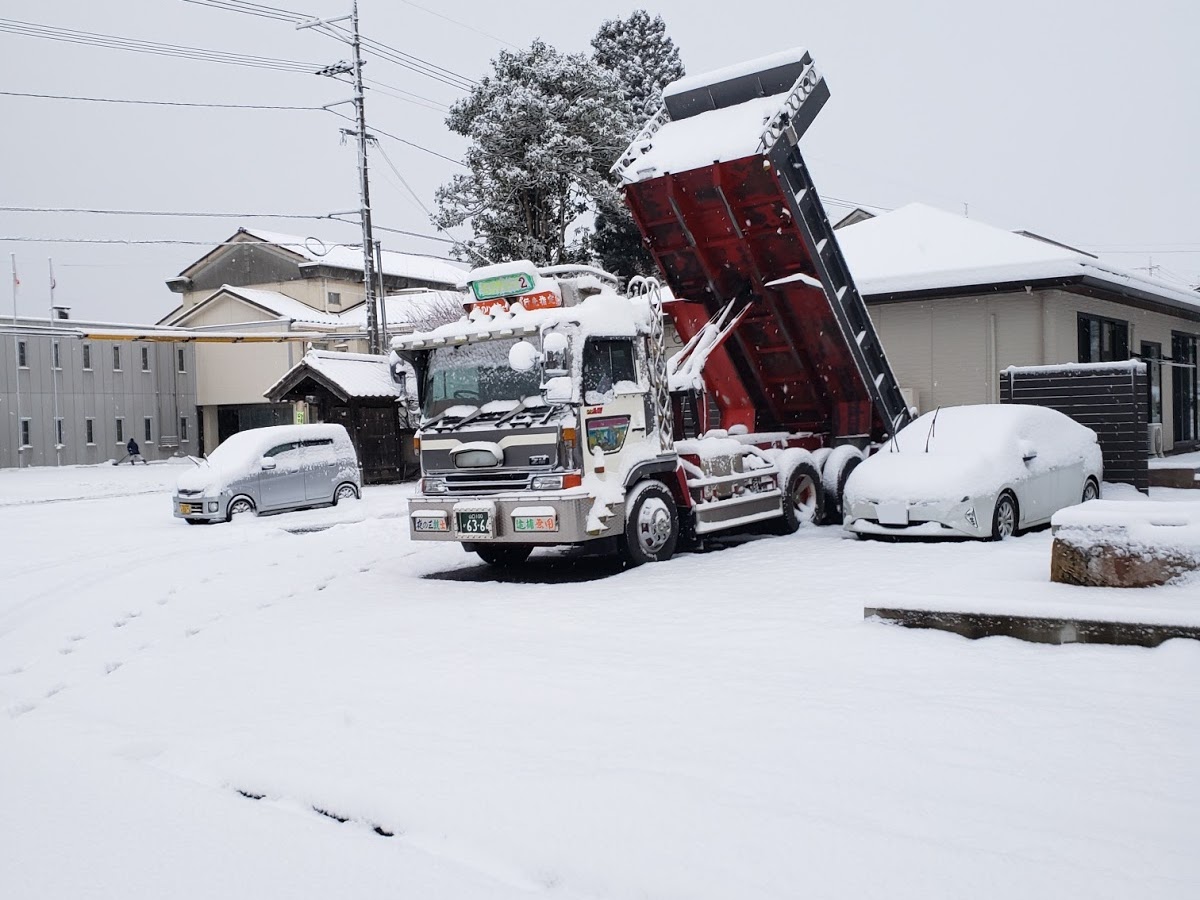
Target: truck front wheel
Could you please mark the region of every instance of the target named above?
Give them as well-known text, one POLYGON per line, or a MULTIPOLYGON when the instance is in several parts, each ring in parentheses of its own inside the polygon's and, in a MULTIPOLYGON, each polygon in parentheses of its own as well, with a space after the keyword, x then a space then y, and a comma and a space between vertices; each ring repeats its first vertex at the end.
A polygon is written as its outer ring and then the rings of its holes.
POLYGON ((475 551, 480 558, 489 565, 498 568, 505 568, 518 565, 525 561, 531 553, 533 548, 529 545, 503 544, 476 544, 475 551))
POLYGON ((622 555, 628 565, 640 565, 647 562, 665 561, 673 555, 679 538, 679 515, 672 493, 661 483, 653 480, 638 482, 629 492, 626 503, 627 514, 622 545, 622 555))

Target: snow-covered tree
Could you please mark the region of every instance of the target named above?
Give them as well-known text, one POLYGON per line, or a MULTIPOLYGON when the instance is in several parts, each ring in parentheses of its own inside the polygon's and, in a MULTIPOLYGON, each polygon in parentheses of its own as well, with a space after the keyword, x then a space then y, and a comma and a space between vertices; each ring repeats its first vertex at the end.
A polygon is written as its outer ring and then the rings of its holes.
POLYGON ((527 258, 542 265, 589 261, 592 255, 587 229, 572 228, 577 219, 595 206, 595 198, 609 188, 606 180, 609 167, 623 147, 629 121, 617 77, 587 54, 565 54, 537 39, 527 50, 501 52, 494 62, 494 73, 486 77, 448 112, 447 126, 471 140, 464 160, 469 170, 437 190, 438 224, 446 228, 470 221, 473 249, 493 260, 527 258))
MULTIPOLYGON (((664 19, 636 9, 628 18, 606 20, 591 41, 596 62, 620 80, 626 143, 662 103, 662 88, 684 75, 684 69, 678 49, 667 33, 664 19)), ((595 233, 591 247, 604 268, 623 275, 650 274, 655 270, 653 261, 643 244, 640 233, 615 189, 599 193, 596 199, 595 233)))

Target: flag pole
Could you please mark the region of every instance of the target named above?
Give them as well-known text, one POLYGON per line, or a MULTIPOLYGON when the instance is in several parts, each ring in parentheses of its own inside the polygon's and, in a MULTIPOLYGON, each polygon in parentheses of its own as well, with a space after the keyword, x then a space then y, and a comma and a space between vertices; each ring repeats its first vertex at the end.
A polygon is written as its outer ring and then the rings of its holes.
MULTIPOLYGON (((61 367, 61 346, 56 336, 52 336, 51 354, 54 407, 54 427, 53 431, 56 451, 56 465, 61 466, 61 454, 65 433, 60 441, 59 431, 60 425, 59 405, 58 374, 61 367)), ((49 287, 50 306, 49 311, 51 330, 56 329, 56 314, 54 298, 55 283, 52 258, 48 258, 49 274, 50 278, 49 287)))
POLYGON ((10 259, 12 274, 13 326, 14 363, 16 402, 16 420, 17 465, 18 469, 22 467, 22 452, 21 429, 22 423, 21 408, 19 341, 19 334, 17 326, 17 290, 19 283, 16 269, 15 252, 10 254, 10 259))

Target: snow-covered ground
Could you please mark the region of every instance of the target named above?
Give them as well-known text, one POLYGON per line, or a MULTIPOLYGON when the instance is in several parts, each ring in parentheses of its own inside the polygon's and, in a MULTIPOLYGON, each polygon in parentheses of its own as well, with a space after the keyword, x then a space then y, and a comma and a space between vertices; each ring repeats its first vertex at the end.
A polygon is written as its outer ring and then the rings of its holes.
POLYGON ((176 466, 0 472, 0 895, 15 898, 408 897, 718 898, 741 897, 1197 897, 1195 849, 1200 838, 1200 644, 1176 640, 1157 648, 1031 645, 1002 637, 977 641, 863 621, 863 607, 945 602, 1139 608, 1182 616, 1200 605, 1196 583, 1127 593, 1049 584, 1050 533, 1043 531, 1000 544, 873 544, 848 540, 834 527, 744 542, 623 573, 591 561, 532 565, 523 583, 496 579, 454 545, 412 544, 402 512, 408 487, 367 488, 362 501, 334 508, 196 528, 171 518, 168 494, 176 466))

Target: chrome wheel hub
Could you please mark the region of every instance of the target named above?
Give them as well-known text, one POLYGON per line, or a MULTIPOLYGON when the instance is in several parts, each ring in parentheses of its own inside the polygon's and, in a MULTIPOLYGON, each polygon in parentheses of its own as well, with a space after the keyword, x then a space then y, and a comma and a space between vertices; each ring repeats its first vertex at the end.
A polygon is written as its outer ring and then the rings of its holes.
POLYGON ((662 499, 655 497, 649 497, 642 503, 638 514, 637 525, 638 539, 641 549, 649 555, 655 555, 667 544, 672 532, 670 509, 662 499))

